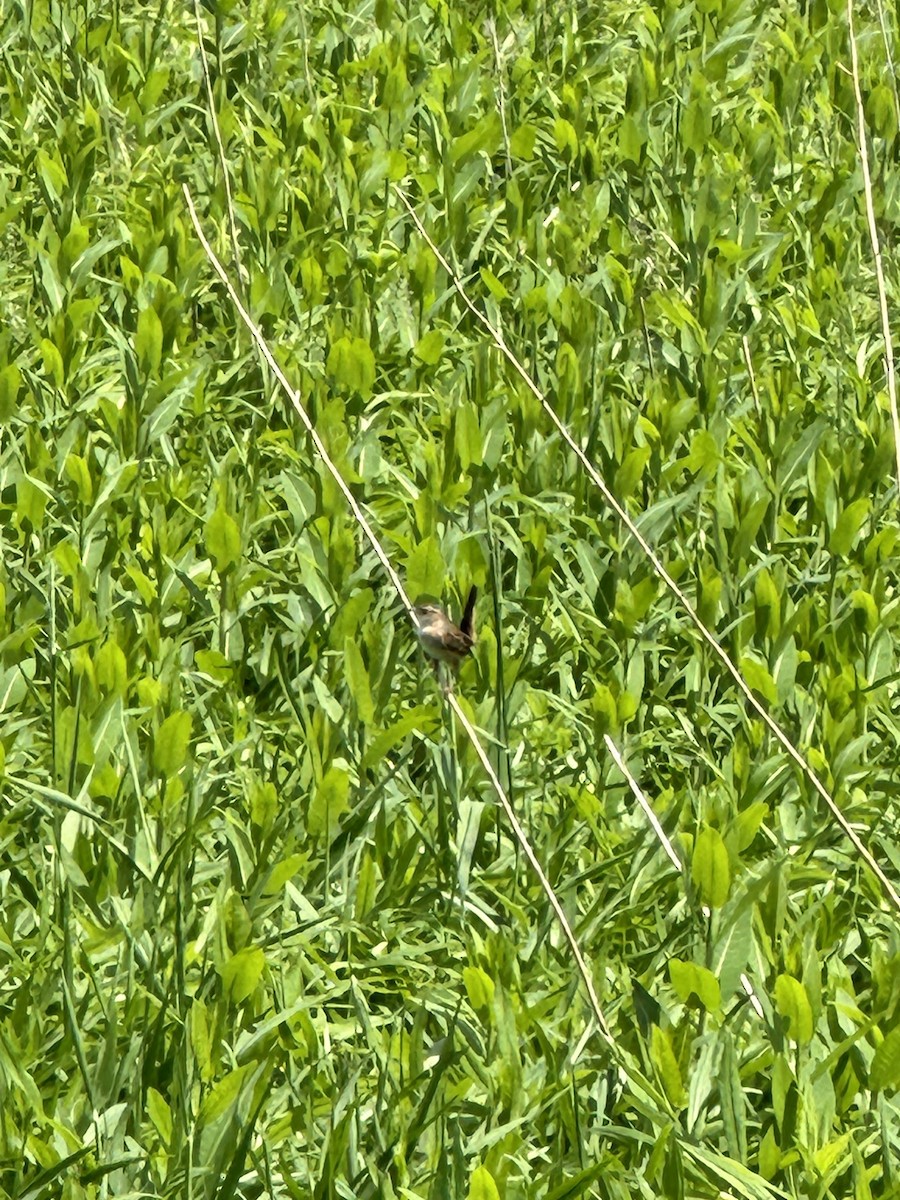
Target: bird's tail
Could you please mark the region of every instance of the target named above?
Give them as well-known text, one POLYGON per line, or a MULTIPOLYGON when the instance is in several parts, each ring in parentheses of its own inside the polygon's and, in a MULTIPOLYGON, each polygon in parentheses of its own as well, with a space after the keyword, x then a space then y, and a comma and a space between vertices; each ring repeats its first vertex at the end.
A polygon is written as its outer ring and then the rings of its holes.
POLYGON ((477 595, 477 588, 472 586, 469 593, 462 618, 460 624, 460 630, 474 641, 475 636, 474 627, 474 612, 477 595))

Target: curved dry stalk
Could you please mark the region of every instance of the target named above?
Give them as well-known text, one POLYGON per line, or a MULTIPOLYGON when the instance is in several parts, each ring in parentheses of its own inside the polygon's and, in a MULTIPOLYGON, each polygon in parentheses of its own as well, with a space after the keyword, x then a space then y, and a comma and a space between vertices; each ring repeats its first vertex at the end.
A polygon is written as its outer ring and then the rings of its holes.
POLYGON ((330 473, 388 575, 413 623, 417 624, 412 604, 396 571, 349 487, 331 458, 303 405, 298 392, 292 387, 258 328, 250 316, 230 279, 203 232, 188 186, 183 183, 183 192, 196 233, 213 268, 225 287, 231 300, 260 352, 296 411, 309 435, 320 459, 330 473))
MULTIPOLYGON (((658 840, 672 863, 680 873, 683 869, 683 864, 636 779, 625 762, 618 748, 609 735, 605 733, 604 740, 606 747, 628 784, 649 822, 658 840)), ((764 1011, 746 972, 741 972, 740 979, 742 986, 756 1015, 762 1020, 764 1011)))
MULTIPOLYGON (((291 386, 256 325, 251 318, 203 232, 187 185, 182 186, 194 228, 208 258, 255 343, 297 412, 313 442, 316 452, 342 492, 354 516, 379 559, 413 623, 417 623, 413 609, 400 579, 375 533, 323 444, 302 404, 299 394, 291 386)), ((535 853, 477 734, 453 693, 447 693, 448 703, 465 731, 509 821, 515 836, 546 895, 572 953, 598 1027, 607 1045, 619 1056, 619 1052, 604 1016, 589 967, 561 904, 535 853)), ((662 1096, 629 1066, 629 1078, 661 1104, 662 1096)))
POLYGON ((453 692, 449 692, 448 702, 472 743, 480 762, 492 785, 513 831, 553 910, 572 953, 599 1028, 609 1043, 614 1046, 614 1041, 604 1017, 590 971, 561 903, 544 871, 476 733, 453 692))
POLYGON ((229 222, 229 228, 235 265, 243 289, 247 283, 247 274, 241 261, 230 178, 225 151, 218 121, 208 63, 203 40, 203 32, 199 0, 194 0, 194 12, 197 31, 197 40, 207 95, 208 106, 219 158, 219 162, 226 194, 226 206, 229 222))
POLYGON ((895 370, 888 304, 880 243, 875 215, 872 184, 868 158, 868 148, 864 109, 859 78, 859 65, 853 18, 853 0, 847 0, 847 15, 853 83, 857 115, 857 133, 863 180, 867 221, 875 268, 881 320, 888 393, 894 437, 895 450, 896 480, 900 490, 900 414, 898 407, 895 370))
POLYGON ((395 185, 395 190, 419 232, 448 275, 467 308, 490 334, 495 344, 538 401, 565 443, 576 457, 609 506, 635 540, 649 561, 656 575, 680 604, 697 631, 725 668, 749 705, 805 776, 859 855, 877 879, 893 905, 900 913, 900 894, 852 826, 828 790, 776 720, 757 698, 726 650, 702 620, 685 593, 666 569, 658 555, 614 494, 596 467, 549 403, 545 396, 489 319, 473 302, 451 266, 428 233, 402 189, 395 185))
POLYGON ((604 739, 607 749, 621 772, 625 777, 633 794, 644 812, 656 836, 670 860, 678 871, 682 871, 682 863, 670 840, 665 833, 660 822, 634 776, 625 763, 617 747, 609 735, 605 734, 604 739))

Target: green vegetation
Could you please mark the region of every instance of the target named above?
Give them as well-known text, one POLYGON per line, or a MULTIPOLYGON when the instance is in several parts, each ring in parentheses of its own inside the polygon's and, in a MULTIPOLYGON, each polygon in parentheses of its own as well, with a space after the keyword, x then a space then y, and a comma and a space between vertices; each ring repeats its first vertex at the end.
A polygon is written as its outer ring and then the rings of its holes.
MULTIPOLYGON (((239 273, 192 9, 172 2, 7 0, 0 7, 0 699, 0 1193, 25 1199, 330 1197, 470 1200, 900 1196, 900 939, 896 912, 805 779, 766 730, 453 286, 402 205, 398 184, 477 305, 486 312, 893 880, 900 882, 897 794, 900 525, 874 266, 864 207, 846 9, 825 0, 621 0, 589 5, 365 2, 356 10, 275 0, 210 0, 201 20, 239 235, 239 273), (192 227, 181 185, 188 185, 206 231, 411 592, 441 596, 456 614, 470 584, 480 586, 479 642, 457 685, 589 961, 614 1047, 597 1030, 568 947, 471 747, 434 684, 389 581, 214 274, 192 227), (674 868, 603 743, 611 734, 686 866, 674 868)), ((861 80, 889 301, 897 309, 898 119, 893 10, 856 12, 861 80)))

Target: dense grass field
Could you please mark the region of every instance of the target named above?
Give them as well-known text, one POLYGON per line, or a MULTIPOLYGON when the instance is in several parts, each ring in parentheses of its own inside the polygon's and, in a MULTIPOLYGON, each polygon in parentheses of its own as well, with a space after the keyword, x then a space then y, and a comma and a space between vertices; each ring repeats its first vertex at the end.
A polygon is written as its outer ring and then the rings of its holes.
POLYGON ((476 1200, 900 1198, 900 770, 898 463, 887 328, 896 327, 900 198, 896 10, 813 0, 613 0, 591 4, 217 2, 0 0, 0 1194, 27 1200, 297 1198, 476 1200), (436 684, 383 560, 413 600, 430 595, 457 616, 470 586, 478 585, 477 643, 449 697, 436 684), (265 356, 273 355, 381 549, 378 556, 265 356), (496 785, 464 728, 471 721, 496 785))

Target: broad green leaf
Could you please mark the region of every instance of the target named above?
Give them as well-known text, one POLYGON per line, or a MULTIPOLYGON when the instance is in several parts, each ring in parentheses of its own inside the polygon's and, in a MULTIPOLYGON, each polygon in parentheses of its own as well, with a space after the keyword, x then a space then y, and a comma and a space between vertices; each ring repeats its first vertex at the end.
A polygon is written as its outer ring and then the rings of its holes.
POLYGON ((65 381, 65 370, 62 356, 56 344, 48 338, 43 338, 40 343, 40 347, 43 363, 44 372, 50 378, 57 388, 62 388, 65 381))
POLYGON ((327 362, 327 372, 340 385, 349 391, 358 393, 367 399, 372 393, 376 375, 375 357, 369 344, 364 338, 352 336, 343 336, 334 342, 329 352, 327 362))
POLYGON ((429 707, 420 707, 409 712, 377 735, 367 748, 363 764, 368 768, 380 763, 393 749, 413 733, 418 732, 429 735, 433 732, 435 721, 433 710, 429 707))
POLYGON ((161 724, 154 738, 153 753, 153 765, 156 772, 165 777, 174 776, 184 765, 187 759, 192 729, 192 719, 189 712, 178 711, 169 715, 161 724))
POLYGON ((842 557, 847 555, 860 532, 868 516, 870 508, 870 501, 867 496, 850 503, 844 508, 830 537, 829 546, 830 552, 837 557, 842 557))
POLYGON ((754 584, 754 594, 756 609, 757 630, 762 634, 776 638, 780 629, 781 598, 775 582, 767 568, 762 568, 757 574, 754 584))
POLYGON ((537 132, 533 125, 526 123, 514 130, 510 138, 510 152, 513 158, 523 161, 531 161, 534 156, 537 132))
POLYGON ((460 462, 463 471, 468 471, 471 465, 482 465, 482 438, 477 408, 470 402, 466 401, 461 404, 456 413, 456 447, 460 462))
POLYGON ((614 492, 620 500, 628 499, 632 494, 640 481, 649 458, 651 451, 649 446, 633 447, 626 455, 621 465, 616 472, 614 483, 614 492))
POLYGON ((139 314, 135 339, 135 350, 140 368, 145 375, 155 374, 159 369, 161 363, 163 334, 161 321, 154 307, 144 307, 139 314))
POLYGON ((225 683, 234 675, 234 666, 223 653, 214 649, 203 649, 196 652, 195 659, 198 670, 204 673, 217 682, 225 683))
POLYGON ((691 868, 692 881, 699 890, 702 901, 713 908, 718 908, 725 904, 730 890, 730 868, 727 850, 720 834, 714 828, 708 827, 702 830, 698 836, 695 844, 691 868))
POLYGON ((72 579, 76 578, 82 565, 78 552, 72 542, 66 541, 58 544, 53 551, 53 557, 62 573, 72 579))
POLYGON ((252 824, 266 833, 272 828, 278 812, 278 798, 275 786, 271 781, 253 783, 250 790, 250 813, 252 824))
POLYGON ((263 891, 265 895, 276 895, 281 892, 288 880, 295 878, 300 871, 307 865, 307 857, 301 854, 293 854, 273 864, 267 874, 263 891))
POLYGON ((879 628, 880 616, 876 600, 870 593, 861 589, 855 589, 852 593, 850 598, 851 606, 856 623, 864 632, 872 634, 879 628))
POLYGON ((760 1143, 758 1160, 760 1173, 765 1180, 772 1179, 780 1167, 781 1155, 775 1135, 774 1127, 770 1125, 760 1143))
POLYGON ((735 817, 735 825, 738 835, 738 850, 743 851, 752 843, 761 825, 768 813, 768 805, 763 801, 756 801, 735 817))
POLYGON ((79 501, 85 505, 89 505, 93 499, 93 486, 88 465, 84 458, 71 452, 66 458, 64 466, 66 475, 76 486, 79 501))
POLYGON ((601 737, 611 730, 616 730, 619 725, 619 719, 617 702, 610 689, 605 683, 597 683, 594 687, 593 694, 591 698, 591 707, 597 722, 597 729, 601 737))
POLYGON ((775 994, 775 1001, 778 1012, 788 1021, 788 1034, 791 1039, 802 1045, 806 1044, 811 1040, 813 1032, 813 1015, 806 989, 801 982, 783 973, 776 979, 775 994))
POLYGON ((349 807, 350 779, 345 769, 332 765, 318 785, 309 808, 308 827, 310 834, 314 837, 332 837, 337 830, 341 818, 349 807))
POLYGON ((223 1075, 215 1084, 201 1105, 198 1117, 198 1123, 201 1127, 210 1125, 235 1108, 245 1080, 256 1064, 249 1063, 223 1075))
POLYGON ((883 1039, 875 1050, 869 1074, 869 1085, 873 1091, 881 1091, 894 1092, 900 1085, 900 1027, 894 1027, 883 1039))
POLYGON ((510 1105, 519 1093, 522 1083, 521 1045, 516 1022, 516 1014, 508 988, 498 981, 494 990, 491 1012, 492 1022, 495 1033, 499 1060, 497 1066, 498 1082, 501 1093, 510 1105))
POLYGON ((482 280, 495 299, 500 300, 504 300, 509 298, 509 292, 503 284, 491 270, 485 266, 480 269, 480 275, 482 280))
POLYGON ((536 321, 542 321, 546 316, 549 306, 548 292, 546 286, 540 284, 530 289, 522 298, 523 310, 536 321))
POLYGON ((32 531, 38 531, 42 526, 47 503, 47 495, 43 488, 38 486, 29 478, 21 478, 16 485, 16 514, 19 525, 28 524, 32 531))
POLYGON ((607 1172, 607 1165, 603 1162, 597 1162, 569 1177, 556 1187, 547 1192, 545 1200, 576 1200, 587 1193, 593 1183, 607 1172))
POLYGON ((73 264, 86 249, 90 241, 90 231, 86 226, 75 218, 62 242, 60 261, 65 264, 65 268, 70 271, 73 264))
POLYGON ((577 352, 570 342, 564 341, 559 347, 556 357, 557 387, 561 398, 566 404, 570 404, 581 388, 581 376, 580 365, 577 352))
POLYGON ((58 205, 69 186, 68 177, 62 163, 55 157, 50 157, 46 150, 39 146, 36 151, 35 164, 46 189, 58 205))
POLYGON ((265 956, 261 947, 249 946, 240 950, 221 966, 220 973, 226 992, 234 1003, 240 1004, 250 996, 259 984, 265 965, 265 956))
POLYGON ((719 983, 715 975, 705 967, 673 957, 669 962, 669 972, 672 984, 680 1000, 685 1003, 693 993, 708 1011, 717 1011, 721 1005, 721 996, 719 983))
POLYGON ((445 564, 436 538, 431 536, 422 540, 407 558, 405 566, 407 589, 414 602, 420 597, 429 596, 438 600, 442 594, 446 572, 445 564))
POLYGON ((161 1094, 154 1087, 148 1087, 146 1099, 147 1112, 150 1119, 165 1146, 170 1145, 173 1130, 172 1117, 170 1108, 161 1094))
POLYGON ((324 274, 320 263, 314 258, 308 255, 302 258, 299 265, 301 283, 304 295, 310 306, 321 304, 324 298, 324 274))
POLYGON ((405 68, 402 62, 398 62, 389 73, 385 81, 382 97, 382 102, 388 111, 395 111, 409 101, 411 92, 405 68))
POLYGON ((332 628, 337 645, 349 636, 355 637, 361 623, 367 614, 371 611, 374 595, 372 587, 364 586, 342 599, 342 604, 334 616, 332 628))
POLYGON ((671 1138, 668 1144, 661 1175, 661 1190, 665 1196, 683 1200, 685 1193, 685 1183, 684 1156, 680 1140, 676 1138, 671 1138))
POLYGON ((371 691, 369 676, 357 641, 348 635, 344 644, 344 660, 347 683, 360 720, 366 726, 374 723, 374 703, 371 691))
POLYGON ((898 127, 893 91, 886 83, 879 83, 870 91, 866 105, 866 115, 876 135, 887 140, 893 139, 897 135, 898 127))
POLYGON ((719 445, 714 436, 706 429, 699 429, 692 435, 690 450, 687 459, 687 464, 690 471, 699 474, 701 478, 708 479, 713 475, 721 461, 721 453, 719 445))
POLYGON ((394 13, 394 0, 376 0, 374 8, 374 14, 377 27, 383 31, 388 29, 394 13))
POLYGON ((354 904, 354 914, 357 921, 364 921, 375 905, 378 886, 378 879, 375 864, 370 853, 366 852, 362 857, 362 861, 356 877, 356 884, 354 904))
POLYGON ((181 415, 184 404, 185 397, 180 389, 174 389, 158 404, 150 411, 142 425, 144 444, 148 448, 153 446, 161 437, 171 429, 181 415))
POLYGON ((786 1053, 781 1048, 775 1053, 771 1068, 772 1112, 779 1125, 784 1125, 788 1098, 795 1091, 796 1081, 786 1053))
POLYGON ((464 967, 462 974, 464 983, 470 1004, 476 1009, 486 1008, 490 1006, 494 993, 494 982, 480 967, 464 967))
POLYGON ((712 105, 710 99, 704 94, 695 94, 685 108, 681 120, 681 130, 683 143, 686 150, 691 150, 698 155, 703 154, 711 134, 712 124, 712 105))
POLYGON ((6 421, 16 414, 18 407, 19 394, 21 387, 21 372, 15 364, 8 364, 0 370, 0 421, 6 421))
POLYGON ((747 654, 740 659, 739 667, 740 671, 748 685, 759 694, 770 704, 776 704, 778 697, 776 685, 772 676, 765 666, 756 659, 747 654))
POLYGON ((162 693, 160 682, 149 676, 145 676, 137 681, 136 688, 140 705, 149 710, 153 710, 158 706, 162 693))
POLYGON ((119 255, 118 264, 123 286, 128 295, 133 297, 137 295, 143 281, 143 276, 139 266, 126 255, 119 255))
POLYGON ((450 147, 450 158, 455 167, 461 167, 471 156, 485 151, 489 156, 496 151, 502 138, 502 129, 499 113, 493 109, 468 132, 454 139, 450 147))
POLYGON ((443 352, 445 341, 443 334, 436 330, 430 330, 419 339, 414 348, 413 353, 417 359, 427 365, 436 365, 440 360, 443 352))
POLYGON ((623 159, 636 165, 640 164, 642 148, 647 140, 645 113, 639 118, 632 114, 626 114, 620 124, 618 141, 620 153, 623 159))
POLYGON ((671 1037, 667 1031, 655 1024, 651 1027, 650 1056, 670 1103, 676 1108, 680 1108, 684 1102, 684 1087, 681 1072, 672 1045, 671 1037))
POLYGON ((500 1194, 493 1177, 486 1167, 480 1166, 473 1171, 470 1179, 470 1183, 467 1195, 467 1200, 500 1200, 500 1194))
POLYGON ((118 643, 110 639, 105 642, 96 653, 94 661, 96 678, 98 685, 107 692, 124 697, 127 691, 128 683, 128 670, 126 657, 118 643))
POLYGON ((553 135, 557 150, 564 161, 574 161, 578 152, 578 137, 574 127, 566 118, 559 117, 554 120, 553 127, 553 135))
POLYGON ((218 506, 206 524, 204 532, 206 548, 219 574, 224 574, 239 562, 242 550, 240 529, 235 521, 223 507, 218 506))
MULTIPOLYGON (((849 1132, 837 1137, 830 1138, 815 1152, 814 1159, 815 1169, 825 1178, 831 1178, 839 1167, 847 1161, 851 1135, 849 1132)), ((834 1120, 833 1104, 830 1114, 823 1105, 816 1105, 816 1098, 811 1095, 809 1113, 814 1113, 817 1124, 824 1128, 829 1117, 834 1120)), ((831 1084, 830 1072, 821 1072, 816 1079, 818 1093, 822 1091, 823 1087, 831 1084)), ((830 1124, 822 1136, 826 1137, 831 1128, 830 1124)))
POLYGON ((760 528, 770 506, 770 499, 766 496, 761 496, 750 505, 741 521, 740 525, 732 543, 732 557, 738 564, 746 559, 757 537, 760 528))

